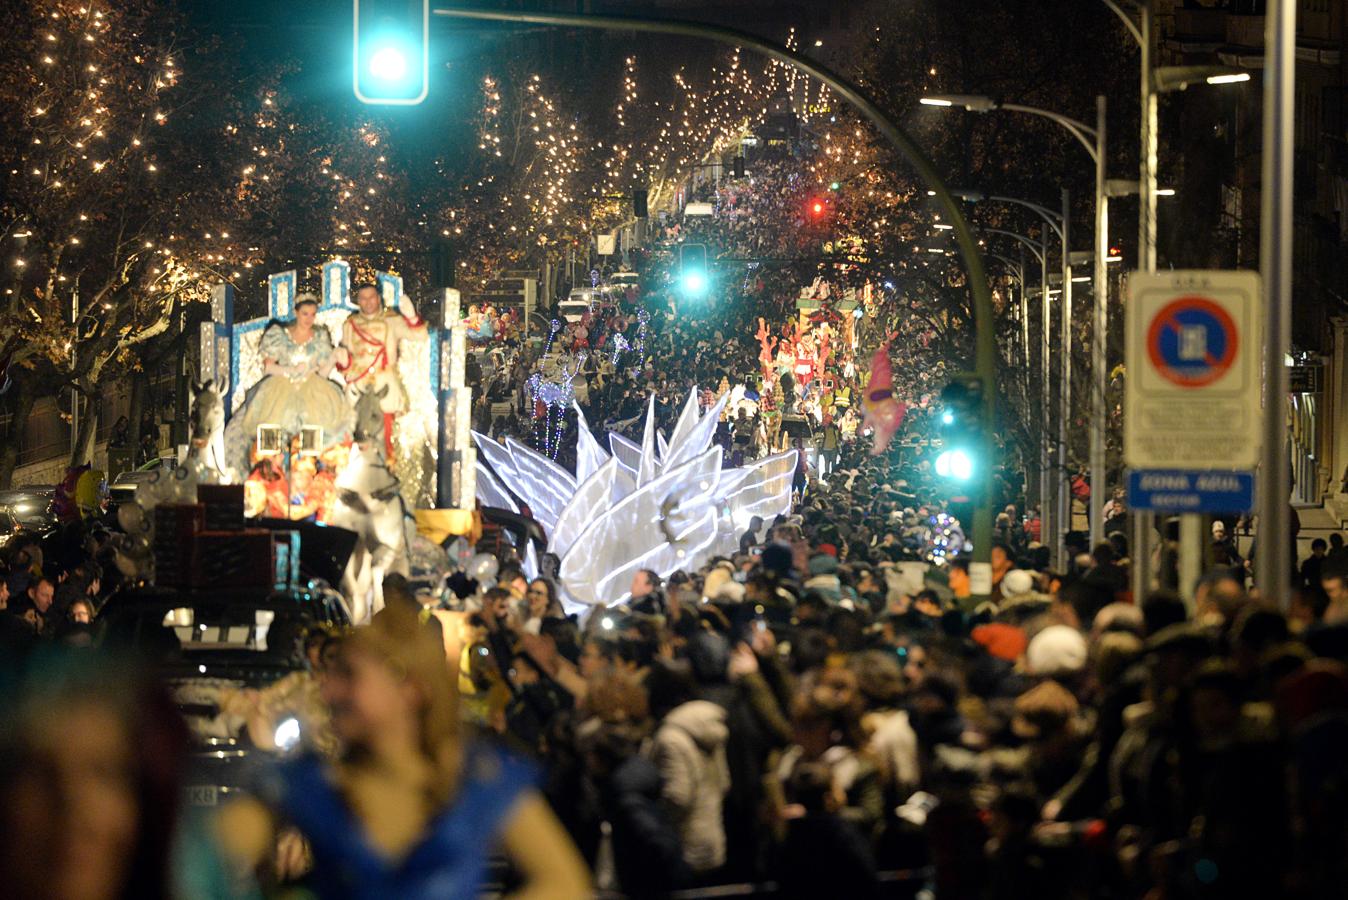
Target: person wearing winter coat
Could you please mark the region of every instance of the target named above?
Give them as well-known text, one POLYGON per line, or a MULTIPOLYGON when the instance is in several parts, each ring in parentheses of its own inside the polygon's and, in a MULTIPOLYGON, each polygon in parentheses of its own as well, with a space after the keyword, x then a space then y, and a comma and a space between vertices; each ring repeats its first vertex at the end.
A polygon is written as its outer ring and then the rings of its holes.
POLYGON ((725 751, 728 734, 725 710, 717 704, 701 700, 692 700, 673 708, 664 718, 653 739, 650 756, 661 774, 663 798, 672 809, 683 848, 684 861, 694 872, 703 873, 719 868, 726 862, 726 840, 722 817, 723 799, 731 784, 725 751))
POLYGON ((844 897, 854 900, 875 900, 881 896, 871 845, 856 825, 839 813, 848 801, 828 764, 821 762, 803 762, 797 766, 785 788, 788 820, 785 836, 777 851, 773 870, 783 898, 798 900, 829 896, 844 897))

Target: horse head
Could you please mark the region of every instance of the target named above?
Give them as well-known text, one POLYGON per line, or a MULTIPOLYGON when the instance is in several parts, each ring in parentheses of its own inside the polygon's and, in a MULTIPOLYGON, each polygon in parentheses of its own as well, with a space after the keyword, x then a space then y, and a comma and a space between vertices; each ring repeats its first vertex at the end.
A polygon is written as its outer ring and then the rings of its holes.
POLYGON ((206 440, 224 427, 224 408, 222 398, 214 387, 212 378, 203 383, 195 383, 191 384, 192 402, 191 412, 192 432, 191 437, 195 440, 206 440))
POLYGON ((377 389, 370 388, 361 392, 355 404, 355 412, 356 420, 353 432, 355 442, 362 445, 372 442, 382 447, 384 431, 384 415, 381 402, 388 392, 388 386, 384 385, 377 389))

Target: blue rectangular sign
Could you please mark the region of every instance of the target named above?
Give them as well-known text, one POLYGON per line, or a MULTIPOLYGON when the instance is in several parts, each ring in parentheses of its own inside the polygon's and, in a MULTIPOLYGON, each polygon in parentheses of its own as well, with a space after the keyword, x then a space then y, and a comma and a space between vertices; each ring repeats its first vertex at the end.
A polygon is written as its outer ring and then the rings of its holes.
POLYGON ((1254 507, 1254 477, 1252 473, 1241 471, 1165 470, 1131 470, 1128 479, 1128 505, 1132 510, 1178 513, 1236 513, 1248 511, 1254 507))

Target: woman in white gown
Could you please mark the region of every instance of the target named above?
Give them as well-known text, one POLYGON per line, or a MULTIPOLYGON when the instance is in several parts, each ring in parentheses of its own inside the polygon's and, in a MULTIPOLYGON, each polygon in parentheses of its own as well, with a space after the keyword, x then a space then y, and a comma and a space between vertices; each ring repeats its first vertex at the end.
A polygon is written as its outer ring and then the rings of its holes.
POLYGON ((304 426, 322 428, 322 446, 326 448, 349 438, 354 421, 354 414, 339 385, 328 377, 334 365, 334 345, 327 327, 315 323, 318 303, 312 295, 304 294, 297 297, 294 322, 271 322, 263 332, 260 347, 265 375, 249 390, 243 405, 230 421, 225 430, 226 459, 236 473, 248 473, 258 426, 265 424, 277 426, 285 436, 295 436, 304 426))

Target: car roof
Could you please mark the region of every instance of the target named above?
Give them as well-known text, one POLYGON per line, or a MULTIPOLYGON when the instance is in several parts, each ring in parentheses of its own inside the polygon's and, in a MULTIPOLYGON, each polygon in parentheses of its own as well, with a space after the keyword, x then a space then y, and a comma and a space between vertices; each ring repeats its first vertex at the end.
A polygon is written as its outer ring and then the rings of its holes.
POLYGON ((237 606, 241 608, 310 611, 324 615, 330 607, 326 599, 321 593, 295 589, 271 590, 256 588, 182 589, 154 586, 140 586, 121 590, 108 599, 100 615, 166 610, 182 607, 220 607, 237 606))

